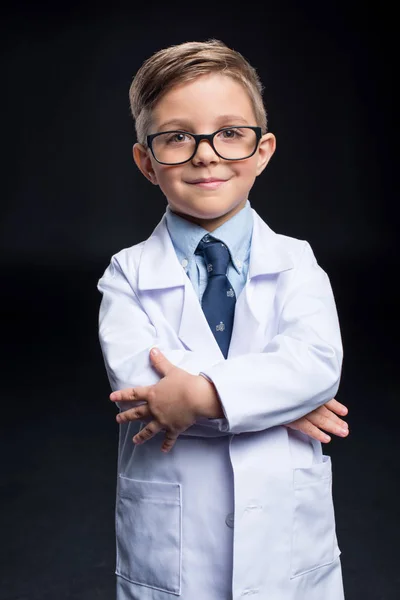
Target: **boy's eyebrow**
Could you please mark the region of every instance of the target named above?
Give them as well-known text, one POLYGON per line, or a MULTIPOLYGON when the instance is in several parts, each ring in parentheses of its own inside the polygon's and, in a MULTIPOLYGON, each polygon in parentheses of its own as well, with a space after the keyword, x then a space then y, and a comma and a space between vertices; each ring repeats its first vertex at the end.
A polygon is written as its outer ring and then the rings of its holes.
MULTIPOLYGON (((175 128, 182 129, 189 131, 193 128, 191 122, 184 119, 177 118, 165 122, 158 126, 158 132, 166 131, 171 128, 175 128)), ((216 129, 222 126, 222 123, 228 124, 228 122, 230 126, 244 124, 249 125, 246 119, 241 116, 235 115, 222 115, 217 118, 216 123, 216 129)))

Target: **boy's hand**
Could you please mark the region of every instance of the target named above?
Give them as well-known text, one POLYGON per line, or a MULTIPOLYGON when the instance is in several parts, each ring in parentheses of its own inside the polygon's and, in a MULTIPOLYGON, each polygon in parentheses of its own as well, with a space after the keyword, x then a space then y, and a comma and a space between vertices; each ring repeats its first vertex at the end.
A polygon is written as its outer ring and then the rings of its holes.
POLYGON ((152 364, 163 377, 157 384, 126 389, 113 392, 110 396, 110 400, 119 402, 130 401, 145 401, 148 402, 118 414, 116 418, 118 423, 139 420, 151 420, 132 440, 138 445, 150 439, 160 431, 165 430, 165 437, 161 449, 167 453, 174 445, 179 434, 188 429, 200 416, 223 417, 223 412, 214 385, 202 376, 193 375, 169 362, 159 350, 153 349, 150 353, 152 364))
POLYGON ((331 439, 323 430, 342 437, 346 437, 349 432, 348 424, 336 415, 346 416, 348 412, 347 407, 340 403, 335 398, 299 419, 285 426, 299 430, 304 433, 317 440, 324 443, 328 443, 331 439))
MULTIPOLYGON (((156 385, 125 389, 111 393, 110 400, 119 402, 143 400, 147 403, 120 413, 116 417, 117 422, 121 423, 138 420, 150 422, 132 439, 136 443, 142 443, 153 437, 161 430, 166 431, 162 448, 163 452, 168 452, 174 445, 178 436, 195 422, 198 417, 220 418, 224 416, 218 395, 213 384, 203 377, 192 375, 170 363, 160 351, 152 349, 150 356, 153 365, 163 377, 156 385)), ((284 426, 298 430, 323 443, 328 443, 332 439, 323 431, 343 437, 347 436, 349 432, 347 423, 341 419, 337 415, 345 416, 348 412, 347 407, 333 399, 301 418, 284 426)))

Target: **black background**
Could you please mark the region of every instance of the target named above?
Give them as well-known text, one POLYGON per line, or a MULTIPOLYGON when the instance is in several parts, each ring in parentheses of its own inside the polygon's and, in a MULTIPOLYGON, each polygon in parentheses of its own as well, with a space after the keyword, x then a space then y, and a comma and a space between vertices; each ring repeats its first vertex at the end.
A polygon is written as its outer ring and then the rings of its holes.
POLYGON ((130 155, 135 133, 129 110, 128 89, 136 70, 150 54, 170 44, 216 37, 243 54, 257 69, 264 84, 270 129, 277 137, 277 152, 250 194, 252 205, 274 230, 310 241, 318 260, 331 278, 340 316, 345 354, 342 381, 337 398, 349 407, 350 437, 333 440, 324 450, 333 457, 336 512, 347 600, 395 600, 400 583, 398 564, 399 504, 396 496, 399 410, 398 395, 396 325, 398 260, 395 239, 395 143, 396 19, 389 6, 326 2, 219 5, 126 4, 16 3, 3 10, 1 45, 1 134, 2 162, 0 266, 2 270, 3 332, 1 440, 2 444, 0 600, 112 600, 114 596, 114 506, 117 440, 114 408, 108 401, 109 388, 97 339, 97 319, 100 296, 95 286, 114 252, 147 238, 165 210, 165 198, 137 170, 130 155))

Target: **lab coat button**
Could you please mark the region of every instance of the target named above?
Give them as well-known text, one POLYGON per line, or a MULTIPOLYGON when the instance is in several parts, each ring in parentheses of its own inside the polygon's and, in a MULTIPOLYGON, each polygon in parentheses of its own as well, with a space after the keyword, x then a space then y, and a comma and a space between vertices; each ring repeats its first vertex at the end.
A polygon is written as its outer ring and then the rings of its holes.
POLYGON ((231 513, 229 514, 228 514, 225 520, 227 526, 231 528, 235 527, 234 526, 234 515, 235 514, 231 513))

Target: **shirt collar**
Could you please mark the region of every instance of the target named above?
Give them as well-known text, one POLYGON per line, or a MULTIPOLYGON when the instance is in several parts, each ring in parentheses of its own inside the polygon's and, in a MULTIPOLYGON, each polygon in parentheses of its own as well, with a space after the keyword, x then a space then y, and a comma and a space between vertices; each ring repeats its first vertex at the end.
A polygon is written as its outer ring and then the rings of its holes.
POLYGON ((220 240, 226 245, 230 252, 233 265, 238 272, 241 272, 244 263, 249 257, 253 225, 253 219, 250 202, 247 200, 244 208, 223 224, 211 233, 200 226, 184 219, 172 211, 168 206, 166 210, 166 224, 179 261, 186 270, 190 268, 190 264, 194 257, 195 251, 201 239, 206 235, 220 240))

